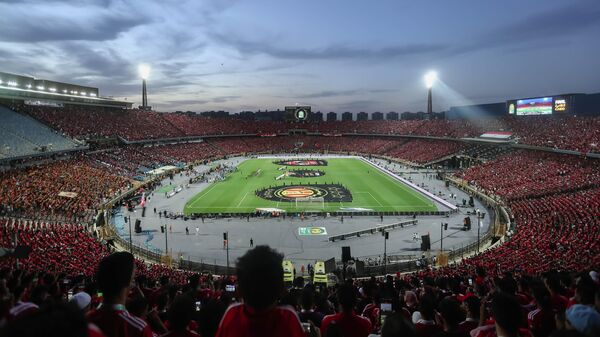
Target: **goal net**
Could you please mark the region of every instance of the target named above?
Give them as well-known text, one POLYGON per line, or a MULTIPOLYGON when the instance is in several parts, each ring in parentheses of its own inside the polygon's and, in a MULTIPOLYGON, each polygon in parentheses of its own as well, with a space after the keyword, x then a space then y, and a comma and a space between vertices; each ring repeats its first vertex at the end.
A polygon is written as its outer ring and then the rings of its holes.
POLYGON ((296 209, 306 211, 319 211, 324 209, 325 208, 324 199, 323 197, 307 197, 305 198, 297 198, 295 201, 296 205, 296 209))

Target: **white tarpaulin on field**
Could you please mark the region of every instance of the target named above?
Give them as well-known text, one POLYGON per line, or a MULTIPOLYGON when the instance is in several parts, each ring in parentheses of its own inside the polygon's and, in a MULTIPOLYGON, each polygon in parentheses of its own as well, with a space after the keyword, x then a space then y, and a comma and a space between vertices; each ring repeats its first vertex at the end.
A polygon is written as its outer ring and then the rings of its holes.
POLYGON ((147 172, 148 175, 159 175, 165 172, 171 171, 177 169, 177 167, 173 166, 165 166, 158 168, 147 172))

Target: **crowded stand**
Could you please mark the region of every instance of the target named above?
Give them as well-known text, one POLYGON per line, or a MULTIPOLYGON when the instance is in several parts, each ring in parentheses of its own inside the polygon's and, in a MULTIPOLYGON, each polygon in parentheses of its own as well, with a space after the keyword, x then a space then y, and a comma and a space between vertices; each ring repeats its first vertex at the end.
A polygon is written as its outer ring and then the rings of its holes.
POLYGON ((511 200, 529 197, 537 197, 565 191, 572 191, 597 186, 600 182, 600 167, 598 161, 566 155, 529 151, 519 151, 505 155, 481 165, 472 167, 456 174, 456 176, 488 193, 496 195, 506 200, 511 200))
POLYGON ((255 121, 233 118, 213 118, 177 113, 165 113, 160 116, 179 129, 183 135, 188 136, 217 135, 228 135, 272 133, 286 132, 285 123, 265 121, 255 121))
POLYGON ((183 143, 175 144, 171 144, 152 146, 146 146, 136 149, 144 156, 162 158, 162 163, 176 164, 179 163, 190 163, 201 160, 217 157, 223 155, 222 151, 206 141, 204 142, 183 143))
POLYGON ((84 156, 79 156, 69 160, 56 161, 47 165, 33 166, 18 170, 12 170, 0 173, 0 210, 1 214, 15 215, 32 219, 49 219, 60 220, 87 221, 94 217, 101 205, 130 186, 128 179, 114 174, 108 171, 93 167, 84 156))
POLYGON ((152 111, 109 109, 75 106, 55 107, 22 105, 18 110, 29 114, 35 118, 72 137, 87 139, 101 137, 112 137, 117 136, 129 140, 136 140, 169 138, 181 136, 181 132, 168 121, 162 118, 160 114, 152 111))
POLYGON ((209 275, 181 274, 174 277, 171 270, 160 268, 151 271, 127 252, 93 255, 95 273, 90 277, 91 268, 70 270, 76 274, 50 269, 24 272, 9 265, 2 269, 1 277, 5 302, 3 334, 10 336, 36 336, 42 334, 80 336, 194 336, 199 333, 203 336, 352 336, 366 337, 375 334, 384 337, 403 336, 416 337, 457 336, 465 337, 504 336, 572 336, 595 337, 600 331, 600 292, 597 272, 585 270, 581 273, 547 270, 542 273, 516 269, 491 271, 480 265, 456 268, 451 266, 436 272, 426 271, 406 275, 345 281, 335 286, 321 287, 297 277, 290 288, 283 281, 282 255, 266 246, 259 246, 250 250, 237 261, 235 278, 220 278, 209 275), (47 320, 48 315, 60 313, 60 321, 47 320), (73 325, 80 326, 79 335, 72 332, 73 325), (70 306, 59 305, 68 301, 70 306), (235 290, 227 291, 232 284, 235 290))
POLYGON ((421 164, 424 164, 443 157, 448 156, 468 147, 468 144, 455 141, 443 141, 418 139, 416 140, 412 140, 393 149, 387 152, 387 155, 396 158, 421 164))
POLYGON ((519 143, 551 148, 573 150, 579 151, 583 153, 594 152, 600 152, 600 117, 564 116, 560 117, 552 116, 526 116, 519 118, 506 118, 506 122, 519 139, 519 143))
POLYGON ((530 275, 553 269, 576 271, 582 271, 591 266, 600 266, 600 189, 595 188, 575 193, 568 193, 545 196, 540 198, 520 200, 510 204, 516 226, 516 232, 511 239, 498 247, 466 261, 467 265, 481 266, 494 271, 518 270, 530 275))
POLYGON ((290 130, 301 129, 311 132, 330 134, 346 134, 350 133, 373 134, 408 135, 431 137, 462 138, 477 137, 486 132, 493 131, 512 132, 514 139, 523 144, 585 152, 597 152, 600 141, 600 118, 581 116, 513 116, 475 120, 461 119, 355 121, 344 121, 309 123, 295 123, 272 121, 256 121, 238 118, 213 118, 181 113, 157 113, 152 111, 132 110, 114 110, 90 107, 67 106, 63 107, 24 106, 12 107, 18 111, 24 112, 62 132, 70 136, 80 138, 109 137, 116 136, 129 140, 141 140, 214 135, 267 134, 286 133, 290 130))
MULTIPOLYGON (((14 238, 17 238, 17 245, 31 247, 31 252, 27 258, 18 260, 20 268, 36 273, 45 272, 75 276, 79 275, 92 276, 100 259, 109 253, 108 248, 100 244, 97 237, 93 236, 84 225, 72 224, 65 224, 49 223, 42 221, 11 219, 0 219, 0 247, 6 247, 15 248, 14 238)), ((14 263, 14 259, 0 259, 0 267, 11 267, 14 263)))
MULTIPOLYGON (((0 244, 6 256, 0 262, 1 309, 0 336, 67 335, 66 329, 74 336, 279 336, 321 336, 494 337, 600 336, 600 280, 597 272, 600 265, 600 168, 596 160, 574 156, 480 145, 474 147, 463 141, 338 135, 342 133, 408 134, 450 138, 473 137, 489 126, 496 128, 495 122, 477 124, 465 121, 406 121, 328 122, 309 124, 305 127, 329 136, 273 136, 278 132, 300 127, 292 123, 264 123, 137 111, 98 111, 94 122, 82 117, 86 109, 67 108, 71 117, 55 108, 30 107, 29 113, 74 137, 117 136, 130 140, 216 134, 266 133, 261 137, 207 137, 198 142, 162 144, 128 145, 76 155, 70 159, 0 172, 0 244), (264 245, 251 249, 237 261, 235 275, 215 275, 180 270, 173 266, 139 260, 102 240, 91 223, 103 204, 132 187, 131 178, 165 165, 179 165, 243 153, 275 153, 301 151, 371 153, 423 165, 456 154, 485 158, 488 162, 453 173, 455 177, 496 198, 510 211, 513 228, 492 248, 441 268, 426 267, 411 273, 345 280, 335 285, 315 285, 311 279, 296 278, 292 284, 283 284, 282 255, 264 245), (28 257, 17 260, 10 254, 19 246, 31 247, 28 257), (92 128, 99 120, 108 124, 92 128)), ((507 119, 506 124, 522 136, 518 141, 541 145, 551 137, 557 146, 582 149, 596 141, 596 130, 583 130, 584 140, 568 141, 558 133, 570 134, 565 128, 581 127, 575 119, 548 136, 539 135, 507 119)))

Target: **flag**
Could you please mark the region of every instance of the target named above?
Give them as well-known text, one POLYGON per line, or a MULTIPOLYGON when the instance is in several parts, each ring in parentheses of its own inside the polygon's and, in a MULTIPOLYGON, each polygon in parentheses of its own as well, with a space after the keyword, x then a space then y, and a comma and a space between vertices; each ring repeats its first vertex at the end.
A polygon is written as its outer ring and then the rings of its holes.
POLYGON ((145 197, 145 191, 142 195, 140 203, 140 205, 142 208, 145 207, 146 202, 145 197))

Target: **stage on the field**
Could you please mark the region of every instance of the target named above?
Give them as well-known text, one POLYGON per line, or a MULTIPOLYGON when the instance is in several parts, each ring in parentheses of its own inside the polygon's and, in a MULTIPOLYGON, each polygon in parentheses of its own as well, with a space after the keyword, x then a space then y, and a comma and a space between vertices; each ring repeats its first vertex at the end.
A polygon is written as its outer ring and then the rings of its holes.
POLYGON ((248 159, 238 165, 236 170, 226 175, 224 180, 214 182, 207 188, 201 191, 187 202, 184 209, 184 214, 227 213, 253 212, 258 208, 276 208, 288 212, 319 211, 332 212, 353 209, 361 209, 365 211, 400 212, 425 212, 438 210, 434 201, 394 178, 363 161, 356 158, 329 158, 311 159, 307 158, 289 159, 261 159, 248 159))

